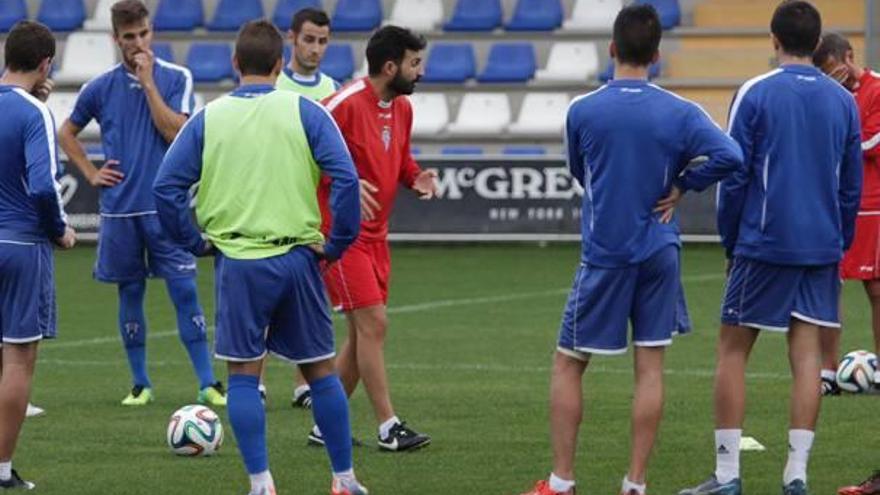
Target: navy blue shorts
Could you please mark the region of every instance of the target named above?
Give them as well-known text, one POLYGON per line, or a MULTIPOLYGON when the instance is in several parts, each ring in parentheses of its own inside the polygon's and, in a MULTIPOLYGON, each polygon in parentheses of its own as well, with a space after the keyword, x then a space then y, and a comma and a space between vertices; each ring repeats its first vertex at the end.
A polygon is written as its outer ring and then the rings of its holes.
POLYGON ((839 328, 839 301, 841 286, 838 264, 815 266, 799 266, 777 265, 740 257, 733 260, 724 295, 721 319, 722 323, 759 329, 786 332, 792 318, 826 327, 839 328))
POLYGON ((143 280, 149 277, 157 277, 167 279, 194 277, 196 273, 196 260, 191 254, 175 245, 163 232, 156 214, 147 214, 129 217, 112 217, 102 216, 98 244, 98 255, 94 270, 94 277, 101 282, 117 283, 143 280))
POLYGON ((584 360, 588 354, 624 354, 628 347, 628 322, 632 325, 633 345, 647 347, 662 347, 671 344, 673 335, 686 332, 690 328, 680 277, 679 252, 677 246, 670 245, 640 264, 619 268, 603 268, 581 264, 579 268, 563 315, 557 349, 562 353, 584 360))
POLYGON ((51 245, 47 243, 15 243, 0 241, 0 335, 4 344, 19 344, 33 342, 46 338, 54 338, 56 334, 56 317, 54 275, 54 264, 51 245))
POLYGON ((325 287, 319 272, 317 255, 305 247, 298 247, 283 255, 258 260, 243 260, 217 255, 215 261, 216 319, 215 354, 218 359, 241 362, 260 360, 269 352, 289 361, 300 364, 327 360, 335 355, 333 329, 325 287))

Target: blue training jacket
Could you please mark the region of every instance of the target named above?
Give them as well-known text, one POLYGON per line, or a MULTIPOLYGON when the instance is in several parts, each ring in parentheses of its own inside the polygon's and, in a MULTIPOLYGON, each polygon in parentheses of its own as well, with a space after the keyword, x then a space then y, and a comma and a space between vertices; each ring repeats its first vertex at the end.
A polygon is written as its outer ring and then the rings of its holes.
POLYGON ((737 92, 730 111, 730 134, 742 147, 746 167, 722 182, 718 191, 718 227, 728 256, 739 256, 774 264, 811 266, 837 263, 852 242, 861 193, 862 159, 858 110, 853 97, 847 90, 812 66, 786 65, 746 82, 737 92))
POLYGON ((582 262, 601 267, 614 268, 642 262, 664 247, 680 244, 677 220, 662 225, 653 210, 657 202, 669 193, 673 183, 683 190, 702 190, 742 168, 743 160, 739 146, 723 132, 698 105, 645 80, 614 80, 594 91, 575 99, 569 108, 565 132, 568 163, 572 174, 585 189, 582 210, 582 262), (696 167, 686 168, 697 157, 707 157, 708 161, 696 167))

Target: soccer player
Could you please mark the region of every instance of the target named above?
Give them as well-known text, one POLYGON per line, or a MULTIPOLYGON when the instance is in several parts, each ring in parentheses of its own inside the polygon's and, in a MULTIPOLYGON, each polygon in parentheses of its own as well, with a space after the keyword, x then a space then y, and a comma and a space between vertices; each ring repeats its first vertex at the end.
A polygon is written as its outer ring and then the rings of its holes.
POLYGON ((198 402, 221 407, 226 402, 224 386, 214 378, 207 339, 205 319, 197 298, 195 261, 191 255, 173 245, 161 229, 151 191, 156 172, 168 147, 193 109, 192 78, 189 70, 154 57, 150 49, 152 34, 148 11, 140 0, 122 0, 112 6, 114 37, 124 61, 84 85, 72 113, 59 132, 60 144, 69 158, 92 185, 101 188, 100 203, 101 222, 94 275, 97 280, 117 285, 119 300, 119 329, 132 373, 133 387, 121 404, 128 406, 144 406, 153 400, 152 385, 147 372, 146 349, 147 328, 144 305, 147 276, 163 277, 176 313, 180 338, 188 353, 199 382, 198 402), (106 163, 100 170, 90 161, 76 137, 93 118, 99 122, 106 163))
POLYGON ((718 218, 719 232, 731 263, 722 308, 715 381, 716 468, 714 474, 699 486, 679 492, 683 495, 741 495, 739 452, 745 409, 745 370, 750 352, 761 330, 786 333, 792 377, 788 460, 783 473, 783 494, 802 495, 807 493, 807 465, 820 406, 820 327, 838 327, 839 274, 838 263, 852 241, 861 188, 862 160, 858 111, 851 94, 812 65, 811 56, 821 37, 821 14, 807 1, 796 0, 780 3, 771 20, 772 42, 781 67, 748 81, 737 92, 730 111, 729 128, 731 136, 742 146, 746 169, 723 181, 719 189, 718 218))
MULTIPOLYGON (((320 65, 330 40, 330 19, 324 11, 312 8, 306 8, 299 11, 294 15, 288 35, 292 49, 292 55, 288 66, 284 67, 276 82, 277 89, 294 91, 313 100, 319 101, 331 95, 341 87, 337 82, 319 70, 320 65)), ((309 408, 311 404, 310 389, 298 369, 295 373, 295 388, 292 400, 293 407, 309 408)), ((266 391, 262 382, 259 389, 265 399, 266 391)))
POLYGON ((324 11, 313 8, 306 8, 299 11, 294 15, 288 35, 292 50, 292 55, 289 63, 279 76, 275 86, 279 89, 295 91, 309 98, 319 101, 334 93, 341 87, 334 79, 320 71, 319 67, 329 43, 331 32, 330 19, 324 11))
POLYGON ((35 22, 23 21, 15 25, 6 38, 4 47, 6 70, 0 79, 0 106, 4 114, 0 124, 0 212, 0 336, 2 340, 2 374, 0 384, 0 489, 34 489, 34 483, 23 480, 12 467, 12 458, 27 408, 39 341, 56 336, 56 314, 52 243, 65 250, 75 245, 75 233, 68 225, 55 175, 57 171, 57 155, 54 120, 44 102, 51 87, 47 82, 56 48, 54 37, 47 27, 35 22))
POLYGON ((164 159, 154 187, 160 218, 171 238, 199 256, 216 252, 216 357, 227 362, 229 373, 229 418, 251 481, 251 495, 275 495, 275 490, 268 464, 265 412, 258 389, 260 369, 268 351, 299 366, 312 388, 312 415, 324 434, 333 472, 332 495, 364 495, 368 491, 356 481, 352 465, 352 441, 347 397, 334 368, 334 337, 325 290, 319 271, 319 260, 335 261, 356 238, 359 227, 359 186, 353 164, 336 124, 321 105, 293 92, 273 90, 282 66, 282 36, 270 22, 262 20, 246 23, 238 34, 233 62, 242 84, 232 94, 215 100, 188 122, 164 159), (320 232, 321 214, 316 193, 321 173, 332 178, 330 205, 334 219, 326 241, 320 232), (198 182, 196 217, 208 240, 204 240, 192 221, 188 191, 198 182))
MULTIPOLYGON (((828 75, 836 80, 854 94, 860 115, 864 169, 860 209, 856 220, 855 235, 852 247, 845 254, 841 263, 841 277, 848 280, 861 280, 872 308, 872 323, 875 352, 880 354, 880 257, 880 166, 880 75, 855 64, 852 46, 844 37, 834 33, 823 35, 819 46, 813 54, 813 63, 828 75)), ((822 386, 823 394, 836 395, 841 393, 836 381, 840 339, 840 331, 822 332, 822 349, 823 357, 822 386)), ((875 383, 880 383, 880 370, 874 376, 875 383)))
MULTIPOLYGON (((390 253, 387 239, 388 223, 399 183, 411 189, 426 200, 436 192, 435 171, 421 171, 409 152, 413 110, 405 95, 412 94, 423 71, 423 51, 426 45, 425 40, 406 29, 395 26, 386 26, 374 33, 366 47, 369 75, 350 84, 324 101, 341 130, 352 156, 360 178, 362 215, 361 234, 339 262, 327 267, 324 276, 333 305, 345 312, 348 325, 348 338, 341 348, 337 366, 349 397, 362 379, 379 425, 378 447, 387 451, 404 451, 426 446, 431 438, 412 430, 396 416, 391 403, 384 363, 384 345, 388 322, 386 308, 390 274, 390 253)), ((323 444, 322 431, 316 426, 309 434, 310 444, 323 444)), ((326 205, 326 184, 320 193, 326 205)))
POLYGON ((643 495, 646 490, 647 466, 662 415, 663 395, 663 357, 676 332, 689 330, 680 282, 679 231, 672 207, 686 190, 702 190, 743 166, 740 149, 698 105, 648 82, 649 66, 658 60, 662 29, 657 13, 650 5, 624 7, 615 19, 610 53, 615 65, 614 79, 602 88, 574 99, 569 108, 565 128, 567 160, 572 175, 584 188, 581 261, 562 319, 550 386, 550 428, 554 455, 553 470, 548 480, 541 480, 526 495, 571 495, 575 493, 575 458, 578 432, 583 412, 582 378, 592 356, 626 354, 628 322, 632 324, 635 355, 635 392, 632 408, 631 464, 622 482, 622 495, 643 495), (700 155, 709 158, 704 164, 685 170, 689 162, 700 155))

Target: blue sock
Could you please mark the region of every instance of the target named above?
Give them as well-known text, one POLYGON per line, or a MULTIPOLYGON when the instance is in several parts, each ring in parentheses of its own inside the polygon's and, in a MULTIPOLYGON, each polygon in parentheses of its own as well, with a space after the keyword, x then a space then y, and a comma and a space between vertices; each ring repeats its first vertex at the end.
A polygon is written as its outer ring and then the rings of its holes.
POLYGON ((348 401, 343 387, 337 375, 333 374, 310 383, 312 398, 312 409, 314 419, 322 434, 334 473, 339 473, 350 470, 353 466, 352 453, 352 439, 348 401))
POLYGON ((250 375, 237 374, 229 376, 227 409, 229 420, 236 438, 239 450, 243 458, 248 474, 258 474, 268 470, 268 456, 266 444, 266 417, 258 389, 259 377, 250 375))
POLYGON ((166 285, 177 314, 177 321, 180 339, 185 346, 200 384, 200 389, 210 386, 216 381, 214 376, 206 332, 206 322, 203 311, 198 302, 197 291, 194 278, 179 278, 166 280, 166 285))
POLYGON ((144 312, 144 300, 146 288, 146 281, 141 281, 122 283, 118 285, 119 305, 119 329, 128 359, 134 386, 151 387, 146 365, 146 351, 145 347, 147 327, 144 312))

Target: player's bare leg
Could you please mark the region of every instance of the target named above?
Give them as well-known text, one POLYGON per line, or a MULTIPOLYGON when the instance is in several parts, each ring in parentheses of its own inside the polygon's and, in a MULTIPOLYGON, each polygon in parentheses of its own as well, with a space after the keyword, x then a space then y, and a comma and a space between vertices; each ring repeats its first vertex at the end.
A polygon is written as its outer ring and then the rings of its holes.
POLYGON ((751 328, 728 325, 722 325, 719 338, 714 391, 716 429, 741 429, 744 420, 746 391, 745 384, 745 375, 746 367, 751 350, 758 336, 758 331, 751 328))
POLYGON ((585 356, 587 360, 581 360, 557 351, 555 355, 550 390, 550 427, 554 458, 553 465, 553 475, 566 480, 574 481, 574 462, 576 451, 578 433, 583 414, 583 404, 582 381, 583 374, 587 367, 589 358, 585 356))
POLYGON ((341 346, 338 353, 336 362, 339 376, 349 397, 353 394, 357 387, 360 377, 357 362, 358 337, 351 316, 347 314, 346 319, 348 330, 348 337, 341 346))
MULTIPOLYGON (((357 341, 353 349, 356 357, 355 365, 365 387, 373 408, 376 419, 380 424, 395 416, 391 402, 384 360, 384 344, 388 323, 385 305, 376 305, 365 308, 354 309, 348 313, 357 341)), ((343 369, 343 365, 350 366, 349 362, 339 363, 340 372, 341 376, 348 376, 353 372, 349 369, 343 369)))
POLYGON ((642 485, 646 483, 646 474, 648 462, 655 442, 657 432, 662 418, 664 395, 663 373, 664 347, 636 347, 634 368, 635 374, 635 382, 634 399, 632 405, 632 429, 630 465, 627 477, 630 482, 642 485))
MULTIPOLYGON (((820 386, 822 395, 832 396, 840 394, 840 389, 836 381, 836 373, 839 360, 840 350, 841 328, 834 328, 822 327, 820 332, 821 366, 820 376, 821 376, 820 386)), ((841 322, 843 318, 843 302, 841 293, 839 312, 841 322)))
MULTIPOLYGON (((37 354, 38 342, 23 344, 5 344, 2 348, 2 376, 0 376, 0 416, 3 420, 0 424, 0 463, 10 463, 12 459, 26 413, 37 354)), ((19 479, 15 473, 11 471, 9 480, 0 480, 0 484, 5 487, 23 487, 29 483, 19 479)))
MULTIPOLYGON (((821 355, 819 332, 820 328, 816 325, 796 319, 792 319, 788 334, 789 358, 793 380, 791 390, 789 444, 789 454, 783 477, 784 486, 806 489, 807 475, 806 470, 810 451, 812 447, 821 401, 820 383, 821 355)), ((795 490, 789 490, 793 493, 801 493, 795 490)))
POLYGON ((819 327, 815 325, 793 318, 788 334, 789 358, 793 379, 791 393, 791 428, 814 430, 818 417, 820 404, 819 383, 820 360, 819 327))

